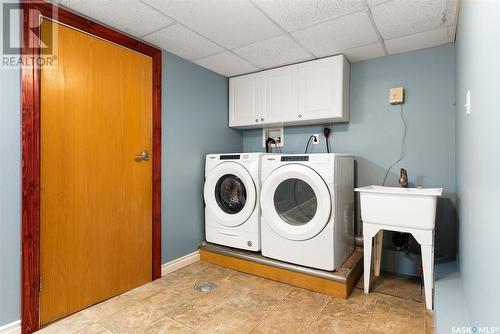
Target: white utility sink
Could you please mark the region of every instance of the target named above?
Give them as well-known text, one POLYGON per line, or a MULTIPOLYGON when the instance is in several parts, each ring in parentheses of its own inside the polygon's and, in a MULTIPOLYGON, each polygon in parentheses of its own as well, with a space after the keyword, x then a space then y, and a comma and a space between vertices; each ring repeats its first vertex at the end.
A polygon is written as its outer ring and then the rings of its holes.
POLYGON ((360 193, 361 211, 362 221, 365 223, 386 225, 427 230, 434 230, 437 197, 442 195, 442 188, 409 188, 389 187, 373 185, 355 189, 355 191, 360 193))
POLYGON ((442 188, 409 188, 389 187, 373 185, 354 189, 360 193, 361 211, 361 217, 363 224, 364 250, 364 292, 369 294, 371 265, 372 253, 372 240, 375 236, 375 242, 374 275, 378 276, 380 269, 382 246, 383 230, 397 231, 412 234, 421 247, 422 263, 424 278, 426 308, 431 310, 433 306, 433 279, 434 257, 434 233, 437 197, 442 195, 442 188))

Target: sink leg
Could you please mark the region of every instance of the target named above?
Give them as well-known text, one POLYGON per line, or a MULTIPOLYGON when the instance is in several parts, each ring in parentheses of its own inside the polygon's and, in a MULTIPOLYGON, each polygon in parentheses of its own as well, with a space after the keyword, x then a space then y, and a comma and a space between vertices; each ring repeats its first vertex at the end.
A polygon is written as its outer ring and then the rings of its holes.
POLYGON ((383 241, 383 230, 381 230, 375 235, 374 244, 374 276, 376 277, 380 276, 381 262, 382 249, 383 241))
POLYGON ((363 245, 364 251, 364 292, 369 294, 370 278, 371 272, 372 242, 372 237, 370 236, 364 235, 364 241, 363 245))
POLYGON ((426 308, 432 311, 433 302, 432 298, 433 294, 433 283, 434 281, 433 276, 434 258, 433 245, 422 244, 421 247, 422 258, 424 281, 425 294, 426 308))

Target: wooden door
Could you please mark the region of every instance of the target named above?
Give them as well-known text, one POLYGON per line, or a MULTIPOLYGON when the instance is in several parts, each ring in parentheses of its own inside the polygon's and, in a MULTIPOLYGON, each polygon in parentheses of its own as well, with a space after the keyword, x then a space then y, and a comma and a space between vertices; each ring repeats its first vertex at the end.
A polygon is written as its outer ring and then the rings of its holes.
POLYGON ((40 76, 40 324, 44 324, 148 282, 152 280, 152 158, 147 161, 136 159, 137 155, 144 151, 152 152, 152 58, 96 37, 44 19, 41 28, 42 37, 50 33, 51 28, 58 29, 58 69, 42 69, 40 76))

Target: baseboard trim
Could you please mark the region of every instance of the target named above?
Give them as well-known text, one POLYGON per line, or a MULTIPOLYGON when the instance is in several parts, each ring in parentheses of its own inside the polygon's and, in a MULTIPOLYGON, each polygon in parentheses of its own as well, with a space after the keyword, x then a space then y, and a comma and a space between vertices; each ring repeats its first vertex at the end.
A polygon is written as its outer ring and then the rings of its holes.
POLYGON ((187 266, 200 260, 200 254, 199 250, 194 252, 186 255, 179 258, 166 263, 162 265, 161 271, 161 275, 163 276, 187 266))
POLYGON ((4 325, 0 327, 0 334, 21 334, 21 323, 20 319, 9 324, 4 325))

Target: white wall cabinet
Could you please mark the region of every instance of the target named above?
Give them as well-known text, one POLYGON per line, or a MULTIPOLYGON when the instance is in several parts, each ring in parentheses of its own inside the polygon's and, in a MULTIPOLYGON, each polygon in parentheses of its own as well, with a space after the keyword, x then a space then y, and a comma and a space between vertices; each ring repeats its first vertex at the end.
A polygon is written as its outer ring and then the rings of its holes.
POLYGON ((319 124, 324 123, 349 122, 349 64, 344 56, 340 55, 264 71, 257 73, 230 78, 229 107, 229 126, 246 128, 282 125, 319 124))
POLYGON ((261 117, 259 105, 260 97, 260 73, 246 75, 230 79, 229 86, 230 94, 229 105, 229 123, 231 127, 240 127, 244 126, 255 125, 259 122, 261 117))

